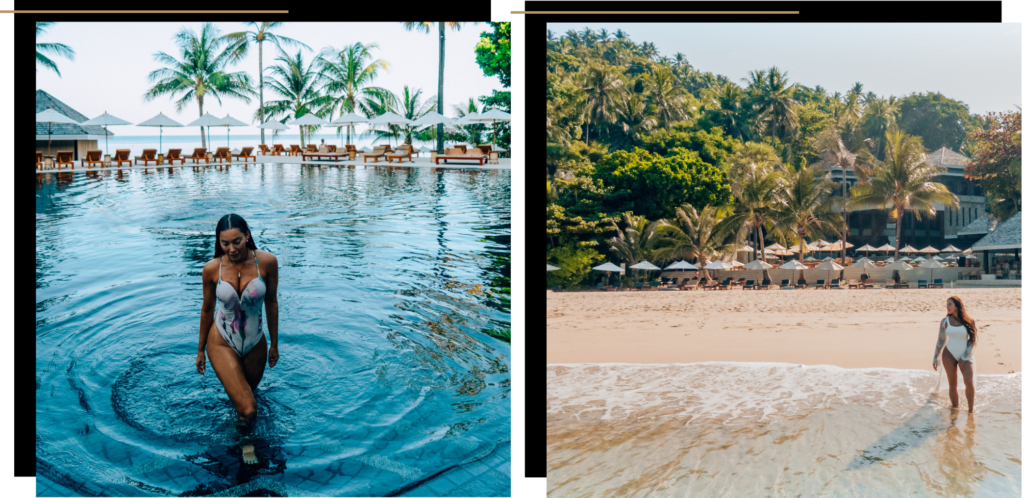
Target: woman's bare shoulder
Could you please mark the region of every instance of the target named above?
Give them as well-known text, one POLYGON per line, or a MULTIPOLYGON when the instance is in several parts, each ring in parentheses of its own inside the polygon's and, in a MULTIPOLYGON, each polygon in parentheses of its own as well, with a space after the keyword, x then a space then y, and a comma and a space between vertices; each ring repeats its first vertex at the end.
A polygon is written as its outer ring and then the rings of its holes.
POLYGON ((211 277, 216 275, 219 269, 220 265, 219 258, 216 258, 209 261, 204 265, 203 270, 203 276, 205 280, 211 277))
POLYGON ((266 263, 270 263, 277 264, 277 260, 276 256, 269 252, 261 250, 256 250, 256 256, 263 259, 266 263))

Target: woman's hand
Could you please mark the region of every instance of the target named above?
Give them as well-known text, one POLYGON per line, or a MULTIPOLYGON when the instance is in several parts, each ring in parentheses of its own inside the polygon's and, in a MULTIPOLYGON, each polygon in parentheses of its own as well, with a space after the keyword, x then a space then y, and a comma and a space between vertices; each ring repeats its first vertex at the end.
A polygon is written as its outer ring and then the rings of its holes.
POLYGON ((269 361, 269 366, 273 368, 276 364, 279 358, 278 348, 276 346, 272 346, 269 351, 268 357, 269 361))
POLYGON ((933 369, 937 371, 938 364, 933 362, 933 369))
POLYGON ((196 360, 196 370, 199 374, 204 375, 205 373, 205 354, 202 352, 198 352, 196 360))

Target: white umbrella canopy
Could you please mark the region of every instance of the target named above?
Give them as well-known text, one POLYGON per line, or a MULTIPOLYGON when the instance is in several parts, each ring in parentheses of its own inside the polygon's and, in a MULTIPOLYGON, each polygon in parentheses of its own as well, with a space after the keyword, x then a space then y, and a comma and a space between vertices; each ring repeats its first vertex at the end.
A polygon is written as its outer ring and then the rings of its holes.
POLYGON ((809 269, 810 267, 804 265, 797 260, 793 260, 789 261, 779 267, 779 269, 783 269, 802 270, 809 269))
MULTIPOLYGON (((290 127, 282 123, 275 119, 267 121, 263 124, 256 127, 258 128, 269 129, 274 130, 281 131, 290 129, 290 127)), ((272 137, 272 144, 274 143, 272 137)))
POLYGON ((881 251, 891 251, 895 250, 895 247, 887 243, 884 245, 876 248, 876 250, 881 251))
POLYGON ((886 263, 890 263, 894 262, 894 257, 890 257, 884 261, 888 262, 886 263))
POLYGON ((684 260, 682 260, 668 266, 663 270, 697 270, 700 269, 684 260))
POLYGON ((547 271, 552 271, 559 270, 560 268, 552 266, 553 265, 547 265, 547 271))
POLYGON ((831 260, 823 262, 814 267, 820 269, 824 269, 828 270, 828 277, 831 282, 831 271, 835 271, 842 270, 844 267, 838 264, 831 260))
POLYGON ((787 248, 777 243, 774 243, 766 248, 775 251, 780 250, 784 250, 787 248))
POLYGON ((924 253, 937 253, 941 252, 939 250, 934 248, 929 245, 929 246, 919 250, 919 252, 924 253))
POLYGON ((730 263, 726 263, 720 260, 715 261, 704 267, 704 269, 711 270, 731 269, 733 267, 730 263))
POLYGON ((135 125, 138 126, 159 127, 160 137, 160 149, 162 149, 162 127, 182 127, 183 125, 169 118, 161 113, 150 119, 137 124, 135 125))
POLYGON ((902 261, 895 261, 883 267, 887 269, 902 270, 909 270, 913 268, 913 267, 909 265, 902 261))
POLYGON ((931 269, 930 273, 929 282, 933 282, 932 278, 934 274, 934 268, 946 268, 943 264, 933 260, 928 260, 918 265, 918 268, 927 268, 931 269))
POLYGON ((230 126, 249 126, 248 123, 243 122, 232 117, 228 113, 221 121, 221 126, 224 126, 228 128, 228 147, 230 147, 230 126))
POLYGON ((861 268, 865 269, 870 268, 878 268, 878 266, 873 263, 865 258, 858 261, 847 267, 850 268, 861 268))
POLYGON ((753 252, 754 250, 753 248, 748 245, 746 245, 741 248, 737 249, 738 252, 753 252))
POLYGON ((926 258, 922 257, 919 256, 919 257, 913 259, 912 261, 919 262, 929 261, 926 258))
POLYGON ((856 249, 855 248, 855 252, 864 252, 877 251, 878 249, 873 247, 869 245, 865 245, 861 247, 856 249))
POLYGON ((628 267, 632 269, 653 270, 660 270, 660 268, 646 261, 642 261, 642 262, 635 265, 628 267))
POLYGON ((623 272, 623 270, 617 265, 612 264, 611 261, 596 267, 593 267, 592 270, 601 271, 608 271, 623 272))
POLYGON ((411 124, 412 121, 397 114, 389 111, 379 116, 368 120, 368 124, 375 125, 383 125, 387 126, 401 124, 411 124))
POLYGON ((439 124, 449 124, 455 121, 454 119, 446 117, 434 111, 430 111, 418 119, 410 123, 415 126, 427 126, 439 124))
POLYGON ((367 123, 369 119, 353 112, 349 112, 337 118, 329 123, 330 125, 347 126, 351 127, 356 124, 367 123))
MULTIPOLYGON (((189 127, 196 126, 203 127, 207 127, 207 133, 210 126, 221 126, 221 119, 207 112, 198 119, 184 126, 189 127)), ((208 144, 209 148, 212 148, 212 143, 208 144)))
POLYGON ((770 265, 760 260, 755 260, 750 262, 743 265, 744 268, 758 270, 767 270, 774 268, 770 265))
POLYGON ((469 125, 482 124, 474 120, 480 115, 475 112, 468 114, 456 120, 451 124, 460 125, 469 125))
POLYGON ((289 124, 299 126, 326 125, 330 123, 326 120, 321 118, 310 112, 296 119, 292 120, 289 124))
POLYGON ((941 252, 952 252, 950 253, 960 252, 960 249, 959 249, 954 246, 950 244, 945 248, 940 251, 941 252))
POLYGON ((900 258, 900 261, 909 261, 912 259, 904 255, 904 257, 900 258))
POLYGON ((941 261, 945 259, 939 256, 935 256, 932 258, 931 259, 935 261, 941 261))
MULTIPOLYGON (((46 110, 36 114, 36 123, 48 123, 48 136, 52 134, 51 129, 53 123, 60 124, 78 124, 79 122, 69 117, 54 110, 51 107, 46 110)), ((50 152, 50 140, 48 137, 48 155, 50 152)))
POLYGON ((738 261, 734 261, 730 264, 732 264, 733 268, 739 267, 743 267, 744 265, 744 263, 738 261))
POLYGON ((900 248, 900 252, 907 253, 913 253, 920 252, 919 250, 909 245, 908 245, 901 249, 900 248))
POLYGON ((107 130, 107 125, 130 125, 131 123, 125 120, 112 116, 105 111, 103 114, 95 118, 79 123, 81 125, 100 125, 104 127, 106 142, 106 151, 109 155, 109 140, 107 130))
MULTIPOLYGON (((510 121, 512 117, 509 113, 493 108, 472 119, 471 121, 486 122, 494 123, 499 122, 510 121)), ((496 129, 492 127, 492 142, 495 142, 494 138, 496 135, 496 129)))
POLYGON ((964 254, 972 254, 973 250, 972 248, 968 248, 968 249, 961 251, 964 254))

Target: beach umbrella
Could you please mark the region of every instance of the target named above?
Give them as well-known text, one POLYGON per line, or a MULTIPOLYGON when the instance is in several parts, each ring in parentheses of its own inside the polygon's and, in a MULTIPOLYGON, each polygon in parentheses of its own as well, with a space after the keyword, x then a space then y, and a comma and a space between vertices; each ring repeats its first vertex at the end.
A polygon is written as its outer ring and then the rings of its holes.
MULTIPOLYGON (((290 128, 290 127, 281 123, 277 119, 273 119, 265 122, 264 124, 257 126, 257 128, 268 129, 280 131, 286 130, 290 128)), ((274 142, 272 137, 272 146, 274 142)))
POLYGON ((606 263, 596 267, 593 267, 592 270, 598 271, 602 271, 606 272, 606 277, 609 277, 612 271, 621 273, 624 272, 619 266, 615 265, 610 262, 606 263))
POLYGON ((50 155, 50 144, 52 133, 52 123, 63 124, 78 124, 79 122, 67 116, 56 111, 49 107, 48 109, 36 114, 36 123, 48 123, 48 147, 47 154, 50 155))
MULTIPOLYGON (((203 127, 207 127, 207 132, 209 132, 209 126, 220 126, 221 120, 208 112, 198 119, 186 125, 188 127, 196 126, 203 127)), ((212 141, 208 139, 208 148, 212 148, 212 141)), ((209 133, 206 134, 209 138, 209 133)))
POLYGON ((758 270, 767 270, 774 268, 770 265, 760 260, 755 260, 750 262, 743 265, 744 268, 758 270))
POLYGON ((939 256, 935 256, 932 258, 930 259, 937 261, 941 261, 945 259, 939 256))
MULTIPOLYGON (((711 263, 704 267, 705 270, 730 270, 734 267, 730 263, 726 263, 720 260, 718 260, 711 263)), ((718 277, 717 271, 715 277, 715 279, 719 278, 718 277)))
POLYGON ((918 251, 918 252, 925 253, 937 253, 941 252, 939 250, 934 248, 929 245, 929 246, 918 251))
POLYGON ((960 252, 960 250, 954 246, 952 245, 948 245, 948 246, 940 251, 941 252, 948 252, 953 253, 960 252))
POLYGON ((228 128, 228 147, 230 147, 230 126, 248 126, 248 124, 240 121, 234 118, 230 117, 230 115, 226 115, 221 121, 221 125, 219 126, 224 126, 228 128))
POLYGON ((891 245, 887 243, 884 245, 876 248, 876 250, 886 252, 895 250, 895 247, 891 246, 891 245))
POLYGON ((901 249, 901 252, 908 253, 913 253, 920 252, 919 250, 909 245, 908 245, 901 249))
POLYGON ((754 249, 748 245, 746 245, 741 248, 737 249, 738 252, 754 252, 754 249))
POLYGON ((931 278, 933 275, 934 268, 943 268, 946 266, 934 260, 928 260, 917 266, 920 268, 927 268, 931 269, 930 274, 929 282, 934 282, 931 278))
POLYGON ((964 255, 965 259, 977 259, 977 257, 970 254, 964 255))
POLYGON ((835 271, 842 270, 844 267, 838 264, 834 261, 828 260, 830 261, 823 262, 814 267, 820 269, 828 269, 828 277, 831 281, 830 275, 831 277, 831 271, 835 271))
POLYGON ((78 124, 83 126, 88 125, 102 125, 104 128, 107 154, 109 154, 109 137, 107 127, 109 125, 130 125, 131 123, 122 119, 110 115, 105 111, 103 114, 97 117, 78 124))
POLYGON ((789 261, 779 267, 781 269, 790 269, 794 270, 794 276, 793 280, 796 280, 796 270, 803 270, 811 268, 804 265, 798 261, 794 259, 794 260, 789 261))
POLYGON ((865 245, 861 247, 856 249, 855 248, 855 252, 867 252, 876 251, 877 249, 869 245, 865 245))
POLYGON ((892 278, 896 281, 896 273, 900 270, 909 270, 914 268, 903 261, 894 261, 889 264, 885 266, 885 269, 889 269, 893 270, 892 278))
POLYGON ((472 121, 484 122, 488 122, 492 123, 492 137, 491 141, 493 146, 495 141, 496 133, 496 128, 493 128, 494 123, 499 122, 511 121, 512 116, 508 113, 492 107, 491 109, 472 119, 472 121))
POLYGON ((885 261, 889 263, 895 262, 894 261, 894 257, 890 257, 886 260, 885 261))
POLYGON ((350 126, 350 133, 355 131, 353 125, 363 123, 367 123, 369 119, 353 112, 349 112, 328 123, 331 125, 346 126, 350 126))
POLYGON ((904 257, 900 258, 900 261, 909 261, 912 259, 904 255, 904 257))
POLYGON ((697 270, 700 269, 684 260, 682 260, 668 266, 663 270, 697 270))
POLYGON ((972 254, 973 250, 972 248, 968 248, 968 249, 962 251, 963 254, 972 254))
POLYGON ((866 258, 862 258, 848 267, 849 268, 861 268, 865 269, 870 268, 878 268, 876 265, 866 258))
MULTIPOLYGON (((375 125, 383 125, 388 126, 402 124, 411 124, 412 121, 394 113, 395 112, 387 112, 368 121, 368 124, 375 125)), ((389 138, 389 146, 390 144, 390 136, 389 138)))
POLYGON ((160 145, 159 147, 162 151, 162 127, 179 127, 184 126, 179 123, 169 118, 161 113, 150 119, 137 124, 135 126, 140 126, 159 127, 160 141, 160 145))
MULTIPOLYGON (((793 253, 799 253, 801 249, 799 243, 788 248, 786 249, 789 251, 793 253)), ((803 248, 803 252, 805 253, 810 252, 810 248, 806 243, 803 248)))
POLYGON ((559 270, 560 268, 552 266, 553 265, 547 265, 547 271, 552 271, 559 270))
POLYGON ((787 249, 785 247, 777 243, 774 243, 766 248, 774 251, 787 249))
POLYGON ((919 257, 913 259, 912 261, 919 262, 929 261, 926 258, 922 257, 919 256, 919 257))
MULTIPOLYGON (((299 126, 326 125, 330 122, 319 117, 312 113, 307 113, 300 117, 291 121, 290 120, 290 124, 299 126)), ((300 129, 300 135, 301 133, 301 127, 300 129)))
POLYGON ((651 270, 660 270, 660 268, 646 261, 641 262, 628 268, 648 271, 651 270))

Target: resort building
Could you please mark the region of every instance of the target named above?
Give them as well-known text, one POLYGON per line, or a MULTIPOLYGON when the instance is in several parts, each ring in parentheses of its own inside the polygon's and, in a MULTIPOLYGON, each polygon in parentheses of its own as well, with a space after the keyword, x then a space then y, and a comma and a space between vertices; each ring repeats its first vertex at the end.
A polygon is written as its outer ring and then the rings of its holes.
MULTIPOLYGON (((45 154, 54 154, 60 151, 74 151, 73 159, 78 160, 85 155, 86 150, 99 150, 98 141, 104 138, 104 127, 95 125, 83 126, 76 124, 60 124, 36 123, 37 138, 36 150, 45 154)), ((80 122, 90 119, 49 94, 42 90, 36 90, 36 113, 43 112, 48 108, 80 122)), ((113 132, 108 132, 109 136, 113 136, 113 132)))
MULTIPOLYGON (((977 219, 988 219, 984 194, 977 182, 968 180, 964 175, 964 169, 968 163, 968 158, 943 146, 926 157, 931 163, 947 169, 936 180, 944 185, 960 199, 960 209, 951 210, 939 205, 935 216, 930 218, 924 213, 918 221, 913 213, 906 212, 902 221, 900 247, 908 245, 918 248, 930 246, 940 248, 951 244, 960 248, 967 248, 986 232, 979 231, 983 225, 972 225, 977 219)), ((887 244, 896 245, 896 220, 885 211, 873 208, 860 208, 849 212, 849 242, 857 246, 868 244, 878 247, 887 244)), ((833 181, 842 182, 842 169, 836 168, 828 173, 833 181)), ((847 189, 857 184, 853 174, 849 169, 846 175, 847 189)), ((842 195, 841 185, 835 191, 835 195, 842 195)))
POLYGON ((982 261, 983 270, 984 274, 993 274, 995 279, 1002 279, 1021 280, 1021 260, 1020 256, 1021 244, 1021 213, 1019 212, 1000 224, 970 247, 974 255, 982 261))

